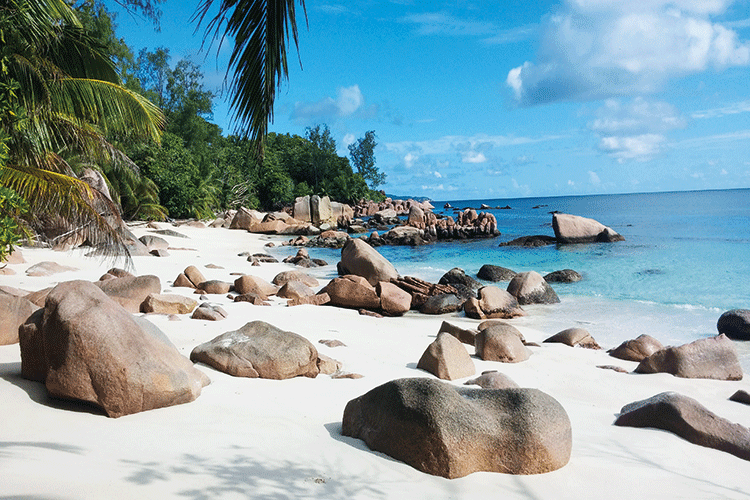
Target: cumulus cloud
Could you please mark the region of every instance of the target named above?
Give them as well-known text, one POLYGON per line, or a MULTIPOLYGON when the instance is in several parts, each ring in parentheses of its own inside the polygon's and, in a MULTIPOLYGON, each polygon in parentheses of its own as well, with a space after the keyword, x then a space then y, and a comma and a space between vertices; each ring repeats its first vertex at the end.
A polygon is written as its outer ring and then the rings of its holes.
POLYGON ((485 156, 482 152, 472 151, 467 151, 462 154, 462 163, 483 163, 487 162, 487 158, 485 156))
POLYGON ((330 119, 349 116, 355 113, 364 103, 364 97, 358 85, 354 85, 350 87, 338 87, 336 98, 326 97, 316 102, 296 102, 291 117, 294 120, 310 120, 330 119))
POLYGON ((644 134, 636 136, 628 136, 618 137, 616 136, 604 137, 600 140, 599 148, 603 151, 609 154, 621 163, 627 160, 637 160, 644 161, 653 157, 658 154, 666 140, 665 136, 658 134, 644 134))
POLYGON ((633 160, 645 161, 652 158, 659 153, 667 142, 666 132, 687 126, 687 121, 673 105, 659 101, 649 101, 641 96, 624 103, 616 99, 608 99, 596 112, 597 118, 589 123, 589 128, 600 135, 599 149, 620 161, 633 160))
POLYGON ((590 100, 652 92, 659 89, 667 79, 702 71, 750 64, 750 43, 739 39, 737 32, 724 25, 712 21, 710 17, 724 12, 733 0, 652 0, 635 2, 630 0, 567 0, 559 12, 549 17, 544 27, 536 62, 527 62, 509 71, 505 81, 513 91, 518 103, 523 106, 570 100, 590 100))

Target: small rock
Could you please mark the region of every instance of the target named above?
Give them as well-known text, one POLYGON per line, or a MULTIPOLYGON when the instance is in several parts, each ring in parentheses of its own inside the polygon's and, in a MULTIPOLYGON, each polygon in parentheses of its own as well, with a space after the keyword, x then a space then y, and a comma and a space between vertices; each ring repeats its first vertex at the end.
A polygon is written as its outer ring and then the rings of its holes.
POLYGON ((444 380, 453 380, 473 375, 475 372, 475 367, 467 351, 458 339, 446 332, 438 333, 437 339, 430 344, 421 357, 416 368, 427 371, 444 380))
POLYGON ((191 319, 207 320, 212 321, 217 321, 225 319, 228 315, 226 311, 219 306, 214 306, 204 302, 194 310, 191 319))
POLYGON ((500 389, 519 388, 519 386, 511 379, 506 375, 493 370, 494 371, 486 371, 482 373, 480 377, 468 381, 463 385, 477 385, 485 389, 500 389))
POLYGON ((597 350, 601 348, 596 342, 587 330, 580 328, 570 328, 557 333, 543 341, 546 343, 561 343, 573 347, 582 347, 597 350))

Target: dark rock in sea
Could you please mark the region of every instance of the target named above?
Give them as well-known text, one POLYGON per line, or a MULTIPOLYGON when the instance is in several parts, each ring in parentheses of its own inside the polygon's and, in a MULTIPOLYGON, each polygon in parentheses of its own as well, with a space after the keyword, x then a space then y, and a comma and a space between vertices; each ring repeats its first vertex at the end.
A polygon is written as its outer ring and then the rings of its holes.
POLYGON ((570 283, 577 282, 582 280, 581 274, 571 269, 564 269, 562 270, 555 271, 544 276, 545 281, 549 282, 564 283, 570 283))
POLYGON ((477 277, 483 280, 496 282, 501 281, 510 281, 516 276, 516 272, 500 266, 486 264, 481 267, 477 273, 477 277))
POLYGON ((530 248, 551 245, 556 243, 556 238, 544 235, 534 235, 532 236, 525 236, 517 238, 507 242, 500 243, 499 246, 503 247, 506 246, 513 246, 528 247, 530 248))
POLYGON ((559 303, 560 300, 556 293, 540 274, 534 271, 518 273, 510 282, 506 290, 516 298, 521 305, 534 304, 552 304, 559 303))
POLYGON ((643 276, 660 275, 666 274, 664 270, 655 268, 651 268, 636 272, 635 274, 643 276))
POLYGON ((342 435, 363 439, 369 448, 404 462, 423 472, 448 478, 456 478, 480 471, 514 474, 535 474, 557 470, 568 463, 572 447, 572 433, 569 417, 558 401, 537 389, 487 389, 459 387, 432 379, 408 378, 388 382, 351 401, 346 405, 342 421, 342 435))
POLYGON ((445 203, 444 207, 442 208, 447 209, 453 209, 454 207, 449 203, 445 203))
POLYGON ((510 210, 513 208, 508 205, 507 205, 503 207, 496 207, 496 209, 503 210, 510 210))
POLYGON ((481 283, 467 275, 465 273, 461 268, 453 268, 442 276, 439 281, 439 284, 453 286, 458 292, 458 297, 465 300, 476 296, 476 292, 483 286, 481 283))
POLYGON ((724 312, 720 317, 717 323, 718 332, 724 334, 728 337, 735 340, 750 340, 750 310, 746 309, 735 309, 724 312))
POLYGON ((692 443, 726 452, 745 460, 750 460, 750 430, 743 426, 729 421, 711 412, 696 400, 673 392, 665 392, 648 399, 632 403, 623 407, 614 425, 643 428, 647 427, 661 429, 675 434, 692 443))
POLYGON ((461 309, 463 305, 464 300, 460 299, 454 294, 439 294, 427 298, 426 302, 419 309, 421 313, 435 315, 452 313, 461 309))
POLYGON ((544 204, 542 205, 537 205, 532 207, 532 209, 537 209, 545 207, 548 207, 548 205, 544 204))

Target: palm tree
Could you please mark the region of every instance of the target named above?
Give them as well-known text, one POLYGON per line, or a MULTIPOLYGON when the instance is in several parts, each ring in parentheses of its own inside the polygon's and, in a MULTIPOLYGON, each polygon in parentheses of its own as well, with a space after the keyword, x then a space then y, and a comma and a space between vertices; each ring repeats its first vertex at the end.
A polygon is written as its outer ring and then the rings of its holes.
MULTIPOLYGON (((223 35, 235 38, 227 72, 233 72, 229 87, 236 126, 252 139, 261 155, 269 121, 273 120, 273 107, 276 88, 288 75, 286 48, 290 33, 298 50, 298 37, 294 0, 221 0, 218 13, 207 25, 205 38, 215 42, 219 38, 219 49, 223 41, 223 35)), ((201 24, 213 5, 215 0, 203 0, 194 17, 201 24)), ((304 0, 299 0, 300 5, 306 14, 304 0)))
POLYGON ((101 193, 76 177, 66 157, 100 164, 106 162, 122 168, 138 169, 108 138, 124 141, 137 137, 159 140, 164 124, 163 112, 143 97, 122 87, 112 62, 101 45, 86 34, 74 12, 65 0, 6 0, 0 10, 0 104, 6 112, 0 125, 0 137, 8 147, 8 158, 0 168, 0 185, 12 189, 28 202, 31 213, 38 217, 58 217, 94 244, 105 244, 109 254, 127 252, 120 234, 111 222, 121 223, 116 205, 101 193))

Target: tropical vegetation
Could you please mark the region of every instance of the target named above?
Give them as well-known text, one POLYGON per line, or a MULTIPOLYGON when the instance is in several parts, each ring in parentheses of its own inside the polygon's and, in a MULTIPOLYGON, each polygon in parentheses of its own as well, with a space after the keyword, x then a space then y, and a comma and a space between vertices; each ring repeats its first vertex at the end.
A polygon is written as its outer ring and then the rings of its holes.
MULTIPOLYGON (((287 73, 286 49, 289 36, 297 43, 293 0, 241 2, 222 0, 219 15, 208 23, 208 32, 217 35, 224 30, 236 40, 229 71, 234 71, 232 91, 237 131, 227 137, 212 121, 215 95, 204 88, 202 70, 192 60, 173 61, 167 48, 134 52, 116 33, 116 24, 103 3, 95 0, 9 0, 0 9, 0 198, 0 261, 28 227, 37 229, 56 224, 94 244, 114 244, 114 250, 122 250, 118 221, 125 219, 207 218, 222 210, 242 206, 273 210, 293 202, 295 197, 319 193, 350 204, 364 198, 383 198, 376 189, 386 180, 374 164, 375 131, 370 131, 349 147, 349 157, 341 156, 328 127, 323 124, 308 128, 304 136, 268 132, 276 86, 287 73), (107 185, 97 190, 81 179, 93 171, 107 185)), ((120 0, 156 21, 159 0, 120 0)), ((202 19, 212 1, 204 1, 196 16, 202 19)))

